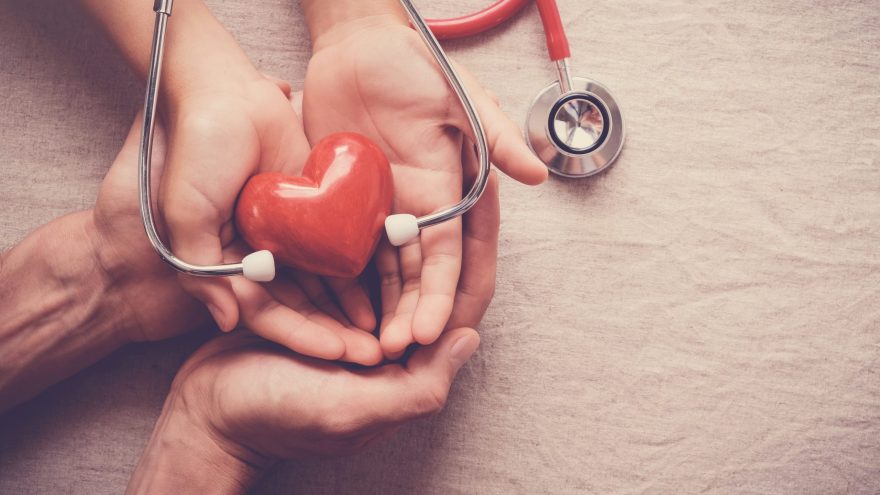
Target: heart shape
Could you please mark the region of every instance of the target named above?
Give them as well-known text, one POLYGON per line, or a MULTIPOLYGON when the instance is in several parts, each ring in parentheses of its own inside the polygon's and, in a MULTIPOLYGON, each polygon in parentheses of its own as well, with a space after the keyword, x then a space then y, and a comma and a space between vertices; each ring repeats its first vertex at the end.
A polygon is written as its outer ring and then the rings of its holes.
POLYGON ((320 275, 353 278, 362 272, 373 253, 382 234, 384 220, 390 214, 393 196, 393 186, 390 166, 384 153, 368 138, 356 133, 335 133, 324 138, 312 149, 300 177, 276 173, 263 173, 252 176, 241 192, 236 209, 237 229, 252 248, 269 250, 281 264, 320 275))

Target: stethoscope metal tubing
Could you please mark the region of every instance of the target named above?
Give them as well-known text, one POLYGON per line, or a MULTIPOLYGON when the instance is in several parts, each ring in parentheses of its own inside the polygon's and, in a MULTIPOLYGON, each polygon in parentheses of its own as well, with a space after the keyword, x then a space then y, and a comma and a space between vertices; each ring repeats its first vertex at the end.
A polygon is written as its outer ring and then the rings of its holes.
POLYGON ((165 246, 156 229, 151 205, 151 165, 157 107, 156 106, 160 85, 165 36, 168 22, 174 0, 156 0, 154 7, 156 13, 151 55, 151 61, 148 74, 142 131, 139 154, 139 197, 140 209, 144 227, 149 241, 162 260, 181 272, 197 276, 228 276, 241 274, 243 270, 242 263, 218 265, 195 265, 179 259, 165 246))
POLYGON ((413 26, 417 31, 439 65, 447 81, 451 86, 467 116, 472 131, 474 136, 478 159, 478 170, 476 178, 468 193, 456 204, 446 209, 434 213, 419 217, 417 222, 420 229, 441 223, 462 215, 470 209, 480 198, 486 187, 490 170, 489 152, 485 132, 480 118, 467 90, 462 83, 458 75, 429 26, 410 0, 400 0, 408 15, 413 26))
MULTIPOLYGON (((245 270, 244 262, 218 265, 196 265, 177 258, 161 239, 156 228, 151 205, 151 162, 155 128, 156 108, 160 85, 167 22, 172 10, 173 0, 155 0, 154 7, 156 14, 145 100, 143 124, 139 154, 139 203, 144 227, 149 241, 162 260, 181 272, 197 276, 228 276, 242 274, 245 270)), ((488 145, 482 123, 466 89, 433 33, 410 0, 400 0, 417 31, 437 62, 464 109, 474 136, 478 159, 478 169, 476 179, 467 194, 456 204, 443 210, 420 217, 416 220, 419 230, 457 217, 465 213, 479 200, 487 185, 490 169, 488 145)))
POLYGON ((557 73, 558 81, 560 85, 561 91, 564 94, 572 91, 572 78, 571 76, 568 61, 568 57, 555 62, 557 73))

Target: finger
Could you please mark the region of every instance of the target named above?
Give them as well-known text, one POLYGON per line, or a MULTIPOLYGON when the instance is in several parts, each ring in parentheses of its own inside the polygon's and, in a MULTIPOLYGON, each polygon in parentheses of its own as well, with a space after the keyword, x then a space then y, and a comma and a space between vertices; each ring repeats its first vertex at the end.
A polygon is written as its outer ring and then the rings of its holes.
MULTIPOLYGON (((243 322, 256 334, 304 355, 330 360, 337 360, 344 356, 346 349, 345 342, 329 328, 310 320, 290 306, 297 306, 290 301, 281 304, 265 287, 242 278, 238 277, 232 282, 241 305, 243 322)), ((301 295, 296 301, 305 301, 305 296, 301 295)))
POLYGON ((375 336, 368 332, 357 328, 350 328, 342 327, 336 331, 337 335, 345 342, 346 349, 345 353, 339 360, 367 366, 373 366, 379 364, 384 357, 382 350, 378 341, 375 336))
POLYGON ((382 422, 389 424, 398 424, 417 418, 436 413, 445 405, 451 385, 459 369, 470 357, 479 345, 480 340, 478 335, 473 329, 462 328, 449 331, 433 344, 416 350, 404 368, 394 365, 388 365, 364 373, 362 386, 357 389, 361 396, 351 398, 365 404, 363 412, 373 418, 383 418, 382 422))
POLYGON ((475 327, 482 318, 494 294, 495 289, 499 231, 500 227, 500 208, 498 174, 493 170, 490 175, 485 192, 477 204, 463 216, 463 250, 461 276, 455 296, 452 314, 446 328, 475 327))
POLYGON ((452 311, 456 289, 461 271, 462 241, 461 219, 460 217, 423 230, 420 235, 421 252, 423 259, 422 263, 419 298, 413 318, 412 331, 414 340, 421 344, 429 344, 435 341, 445 327, 452 311))
POLYGON ((284 93, 285 97, 289 99, 291 97, 292 87, 290 83, 282 79, 276 77, 269 74, 263 73, 264 77, 276 85, 284 93))
POLYGON ((300 174, 311 152, 311 147, 305 135, 302 125, 301 119, 291 107, 278 120, 291 124, 275 127, 260 138, 265 142, 272 144, 264 149, 264 153, 261 159, 262 171, 270 170, 291 175, 296 175, 300 174), (268 162, 264 161, 268 157, 274 157, 268 162))
POLYGON ((392 246, 384 237, 378 248, 375 256, 376 266, 379 278, 382 322, 383 327, 387 326, 394 314, 402 294, 402 282, 400 270, 400 266, 397 247, 392 246))
MULTIPOLYGON (((281 304, 296 311, 310 322, 330 331, 344 343, 345 352, 337 359, 348 362, 369 366, 377 364, 382 360, 383 355, 377 339, 371 333, 352 327, 349 323, 338 320, 312 306, 306 295, 302 293, 293 284, 279 281, 268 286, 269 293, 281 304)), ((330 305, 340 311, 331 301, 330 305)))
MULTIPOLYGON (((176 128, 169 136, 166 171, 161 180, 160 203, 161 211, 175 255, 186 262, 197 265, 216 265, 223 262, 223 232, 231 232, 232 211, 237 196, 252 170, 242 164, 256 164, 261 151, 255 147, 237 149, 233 152, 216 144, 241 139, 248 141, 257 139, 252 126, 240 124, 226 126, 202 115, 179 119, 175 124, 176 128)), ((228 331, 238 322, 239 312, 229 279, 222 277, 195 277, 181 274, 179 279, 183 287, 207 305, 221 329, 228 331)))
POLYGON ((291 105, 300 121, 304 120, 302 118, 303 113, 302 109, 303 105, 303 91, 295 91, 289 99, 291 103, 291 105))
POLYGON ((293 277, 306 295, 313 306, 324 312, 344 326, 352 326, 351 321, 347 318, 343 312, 332 300, 323 283, 319 276, 297 270, 293 273, 293 277))
POLYGON ((354 325, 361 329, 368 331, 374 330, 376 325, 376 319, 369 296, 364 288, 356 278, 345 278, 325 277, 325 281, 335 295, 342 309, 354 325))
POLYGON ((383 324, 380 330, 380 342, 386 356, 390 359, 397 359, 410 344, 414 342, 412 330, 413 318, 418 302, 420 290, 422 261, 420 240, 417 238, 402 246, 398 250, 401 277, 403 281, 400 296, 392 318, 383 318, 383 324))
MULTIPOLYGON (((219 212, 204 196, 184 183, 176 182, 163 190, 164 201, 163 216, 175 255, 186 262, 198 265, 217 265, 223 262, 221 234, 225 228, 219 212)), ((238 324, 239 315, 238 306, 229 279, 221 277, 197 277, 182 273, 177 278, 184 289, 205 304, 220 329, 226 332, 230 331, 238 324)))
MULTIPOLYGON (((499 107, 481 86, 470 72, 459 64, 455 66, 470 94, 484 125, 491 161, 507 175, 522 183, 536 185, 546 180, 548 172, 546 167, 529 148, 524 139, 519 128, 499 107)), ((450 122, 474 141, 473 132, 464 112, 454 112, 455 121, 450 122)))
MULTIPOLYGON (((130 196, 132 191, 136 192, 138 177, 138 156, 143 120, 143 112, 141 109, 136 115, 123 144, 101 184, 99 196, 113 199, 105 203, 104 212, 120 213, 129 214, 130 196), (120 184, 127 184, 131 187, 121 188, 116 186, 120 184)), ((165 135, 163 127, 157 123, 154 132, 154 137, 152 158, 151 191, 151 203, 156 204, 159 200, 160 181, 165 162, 165 135)), ((165 237, 166 231, 163 222, 156 219, 155 226, 160 236, 165 237)), ((102 215, 95 220, 104 221, 106 217, 102 215)))
POLYGON ((369 366, 378 364, 384 356, 378 341, 371 333, 357 328, 344 326, 326 314, 319 311, 303 313, 308 320, 322 327, 330 330, 345 343, 345 352, 338 360, 369 366))

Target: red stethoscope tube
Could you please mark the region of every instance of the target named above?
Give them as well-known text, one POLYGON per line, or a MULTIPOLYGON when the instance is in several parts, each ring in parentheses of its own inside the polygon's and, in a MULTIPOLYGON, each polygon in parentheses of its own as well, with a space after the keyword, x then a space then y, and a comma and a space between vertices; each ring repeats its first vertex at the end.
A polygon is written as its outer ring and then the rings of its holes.
MULTIPOLYGON (((438 39, 450 39, 463 38, 484 32, 505 22, 525 6, 530 0, 498 0, 487 8, 472 14, 449 19, 435 19, 426 21, 438 39)), ((557 5, 555 0, 535 0, 543 23, 549 54, 553 62, 570 57, 570 50, 557 5)))

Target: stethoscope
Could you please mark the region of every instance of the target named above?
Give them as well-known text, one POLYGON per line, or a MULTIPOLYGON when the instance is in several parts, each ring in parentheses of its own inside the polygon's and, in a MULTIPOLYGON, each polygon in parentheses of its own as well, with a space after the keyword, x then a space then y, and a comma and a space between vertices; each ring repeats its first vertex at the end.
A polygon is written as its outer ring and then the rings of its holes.
MULTIPOLYGON (((536 0, 544 28, 551 60, 556 63, 557 79, 540 91, 530 107, 526 124, 526 138, 531 149, 554 173, 567 177, 587 177, 607 169, 619 155, 624 142, 624 125, 618 105, 605 87, 589 79, 571 77, 568 62, 570 50, 555 0, 536 0)), ((426 21, 409 0, 400 0, 413 25, 437 62, 465 112, 474 135, 478 161, 478 171, 473 185, 456 205, 421 217, 408 214, 394 214, 386 218, 385 227, 389 242, 398 247, 417 237, 421 229, 453 219, 465 213, 479 200, 487 184, 490 168, 487 140, 480 118, 468 93, 437 39, 459 38, 483 32, 506 21, 527 4, 529 0, 500 0, 480 12, 453 19, 426 21)), ((156 105, 160 83, 167 22, 172 12, 173 0, 155 0, 154 9, 156 14, 147 84, 139 159, 139 199, 142 218, 150 243, 163 260, 180 272, 196 276, 223 276, 242 275, 251 280, 260 282, 271 281, 275 275, 274 257, 264 249, 245 256, 240 263, 213 265, 195 265, 177 258, 160 238, 155 225, 151 203, 151 158, 155 127, 156 105)))

